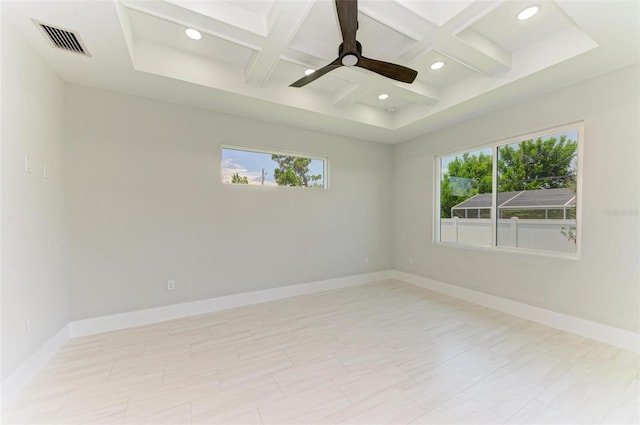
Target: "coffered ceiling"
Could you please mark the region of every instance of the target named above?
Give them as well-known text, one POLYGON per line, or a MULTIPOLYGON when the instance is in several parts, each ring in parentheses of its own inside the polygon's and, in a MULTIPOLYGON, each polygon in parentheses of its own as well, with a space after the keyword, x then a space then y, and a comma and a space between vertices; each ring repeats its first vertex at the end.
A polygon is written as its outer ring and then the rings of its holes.
POLYGON ((3 12, 64 81, 265 120, 386 143, 396 143, 416 136, 639 61, 640 53, 640 1, 468 0, 359 0, 357 37, 367 57, 403 65, 419 71, 414 84, 400 83, 356 67, 340 67, 302 88, 288 87, 308 70, 320 68, 337 58, 341 35, 333 0, 109 1, 3 1, 3 12), (53 48, 33 21, 77 32, 91 56, 83 56, 53 48), (522 22, 515 16, 530 5, 540 6, 538 14, 522 22), (197 29, 203 36, 196 42, 185 35, 185 28, 197 29), (430 66, 440 60, 445 66, 433 71, 430 66), (384 101, 377 98, 382 92, 389 95, 384 101))

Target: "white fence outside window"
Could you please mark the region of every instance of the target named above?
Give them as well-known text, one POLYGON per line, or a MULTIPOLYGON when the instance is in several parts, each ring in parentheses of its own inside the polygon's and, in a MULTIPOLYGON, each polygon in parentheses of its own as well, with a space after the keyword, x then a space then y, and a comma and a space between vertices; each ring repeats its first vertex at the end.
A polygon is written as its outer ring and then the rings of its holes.
MULTIPOLYGON (((570 253, 576 253, 576 244, 563 235, 561 231, 576 225, 576 219, 560 220, 540 220, 511 218, 511 219, 498 219, 497 246, 520 248, 570 253)), ((442 242, 490 247, 492 243, 492 219, 481 219, 441 218, 440 223, 440 236, 442 242)))

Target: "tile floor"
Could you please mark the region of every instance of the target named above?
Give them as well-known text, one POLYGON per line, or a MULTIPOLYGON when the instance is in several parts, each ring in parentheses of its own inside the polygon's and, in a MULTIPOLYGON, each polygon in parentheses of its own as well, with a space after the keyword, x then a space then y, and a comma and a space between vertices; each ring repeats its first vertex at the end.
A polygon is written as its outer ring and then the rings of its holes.
POLYGON ((640 424, 640 355, 400 282, 388 281, 299 297, 70 340, 2 416, 5 424, 434 424, 456 423, 479 424, 640 424))

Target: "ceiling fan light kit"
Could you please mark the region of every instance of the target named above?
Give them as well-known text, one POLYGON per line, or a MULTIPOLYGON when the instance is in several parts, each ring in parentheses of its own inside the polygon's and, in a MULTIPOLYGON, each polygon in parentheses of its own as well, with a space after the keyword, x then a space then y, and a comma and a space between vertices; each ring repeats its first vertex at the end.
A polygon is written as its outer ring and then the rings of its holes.
POLYGON ((358 62, 358 57, 355 55, 351 54, 347 54, 342 57, 341 61, 344 66, 355 66, 358 62))
POLYGON ((290 87, 302 87, 308 84, 335 69, 342 66, 356 66, 373 72, 388 78, 409 84, 413 82, 417 75, 417 71, 397 64, 390 63, 368 58, 362 56, 362 44, 356 40, 356 34, 358 27, 357 15, 358 11, 357 0, 335 0, 338 18, 343 40, 338 49, 338 58, 331 63, 300 79, 290 85, 290 87))

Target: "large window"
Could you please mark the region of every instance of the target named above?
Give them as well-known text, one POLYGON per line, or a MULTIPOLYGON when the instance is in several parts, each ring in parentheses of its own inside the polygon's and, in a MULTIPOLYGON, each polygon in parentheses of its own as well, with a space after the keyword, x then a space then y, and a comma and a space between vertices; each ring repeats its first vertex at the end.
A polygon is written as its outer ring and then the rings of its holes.
POLYGON ((582 124, 575 124, 462 152, 438 157, 436 163, 439 172, 436 229, 436 242, 451 245, 501 248, 535 252, 548 252, 574 255, 579 252, 579 195, 578 186, 579 148, 581 144, 582 124))
POLYGON ((311 188, 327 188, 327 159, 305 155, 234 147, 222 147, 222 182, 228 184, 236 184, 268 186, 281 186, 311 188))

